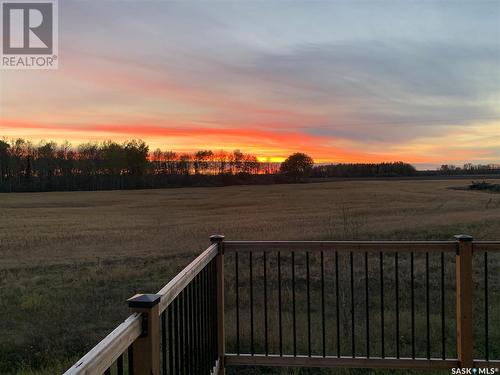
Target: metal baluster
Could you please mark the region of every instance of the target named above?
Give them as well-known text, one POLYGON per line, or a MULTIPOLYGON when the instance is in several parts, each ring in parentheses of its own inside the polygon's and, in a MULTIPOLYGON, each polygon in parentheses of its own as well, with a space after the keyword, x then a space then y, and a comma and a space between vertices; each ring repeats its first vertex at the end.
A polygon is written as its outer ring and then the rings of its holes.
POLYGON ((325 315, 325 291, 324 268, 324 254, 322 250, 320 254, 321 266, 321 303, 322 325, 322 351, 323 357, 326 357, 326 338, 325 315))
POLYGON ((264 250, 263 255, 263 264, 264 270, 263 268, 264 286, 264 323, 265 345, 265 355, 267 356, 269 352, 268 343, 268 322, 267 291, 267 268, 266 253, 264 250))
POLYGON ((368 263, 368 252, 365 252, 365 308, 366 330, 366 352, 367 358, 370 358, 370 330, 369 307, 369 286, 368 263))
POLYGON ((444 270, 445 272, 444 265, 444 252, 441 252, 441 322, 442 350, 442 359, 444 360, 446 357, 446 336, 445 332, 446 328, 445 319, 445 285, 444 270))
POLYGON ((189 289, 186 287, 183 292, 184 292, 184 325, 183 329, 184 333, 184 344, 185 360, 184 371, 185 369, 185 374, 189 374, 189 365, 191 354, 189 350, 190 333, 189 332, 189 302, 188 304, 189 296, 189 289))
POLYGON ((398 252, 395 252, 395 291, 396 297, 395 295, 396 313, 396 358, 400 358, 400 320, 399 316, 400 312, 399 305, 399 271, 398 252))
POLYGON ((250 276, 250 354, 254 355, 255 353, 254 341, 253 322, 253 266, 252 253, 251 250, 248 254, 249 258, 250 276))
POLYGON ((169 367, 169 374, 172 375, 174 374, 174 347, 173 349, 174 342, 173 321, 173 305, 171 304, 168 308, 168 340, 169 344, 168 345, 169 367))
POLYGON ((209 306, 210 302, 209 297, 209 265, 205 266, 204 279, 204 293, 205 299, 204 297, 205 302, 204 306, 205 326, 205 341, 203 349, 205 353, 205 366, 207 373, 211 373, 210 354, 210 340, 211 338, 209 314, 209 306))
POLYGON ((339 260, 338 253, 339 252, 335 251, 335 272, 336 300, 336 323, 337 345, 337 357, 341 357, 340 335, 340 324, 339 291, 339 260))
POLYGON ((235 295, 236 301, 236 352, 239 356, 240 352, 240 322, 239 301, 239 269, 238 252, 236 252, 235 255, 235 291, 236 297, 235 295))
POLYGON ((351 303, 351 320, 352 350, 352 356, 354 359, 356 354, 355 347, 355 311, 354 290, 354 280, 353 259, 353 252, 351 251, 349 255, 350 263, 350 271, 351 303))
POLYGON ((189 331, 189 353, 190 351, 189 360, 189 373, 194 375, 194 365, 195 347, 194 343, 195 338, 194 331, 194 302, 193 298, 194 294, 194 285, 192 280, 187 286, 188 292, 188 309, 189 323, 188 327, 189 331))
POLYGON ((213 284, 212 286, 214 270, 213 269, 214 262, 212 260, 207 266, 207 293, 208 301, 207 308, 208 330, 208 336, 209 340, 207 350, 208 348, 209 360, 209 371, 212 372, 214 356, 214 351, 217 347, 217 343, 213 340, 217 339, 217 335, 214 331, 214 327, 213 306, 217 303, 214 303, 213 284))
POLYGON ((430 297, 429 264, 429 254, 430 253, 426 252, 426 258, 425 262, 426 270, 426 328, 427 344, 426 342, 427 359, 430 359, 430 297))
POLYGON ((411 273, 410 277, 411 301, 411 338, 412 354, 412 358, 415 359, 416 355, 415 351, 416 351, 415 328, 415 301, 414 268, 414 254, 415 253, 411 252, 410 257, 410 273, 411 273))
POLYGON ((180 338, 179 331, 179 313, 178 309, 179 305, 179 296, 178 296, 174 299, 173 303, 174 311, 174 327, 175 331, 174 338, 175 342, 174 347, 175 348, 174 355, 174 374, 177 374, 176 375, 180 373, 179 358, 179 342, 180 338))
POLYGON ((129 375, 133 375, 134 373, 133 369, 134 367, 134 362, 132 346, 129 346, 127 353, 128 365, 128 373, 129 375))
POLYGON ((207 339, 206 324, 206 314, 205 310, 206 302, 205 284, 205 279, 206 267, 200 273, 200 325, 200 329, 201 339, 200 343, 201 359, 201 369, 202 373, 206 373, 208 371, 207 364, 207 354, 206 350, 207 346, 206 337, 207 339))
POLYGON ((488 291, 488 253, 484 251, 484 299, 485 319, 484 317, 485 323, 485 357, 486 361, 489 361, 489 314, 488 291))
POLYGON ((197 351, 196 355, 197 357, 196 361, 197 363, 196 367, 199 374, 203 373, 203 361, 202 338, 202 312, 201 305, 202 307, 201 284, 201 275, 199 274, 195 277, 196 283, 196 333, 197 351))
POLYGON ((278 277, 278 298, 279 330, 279 351, 281 357, 283 354, 283 341, 282 320, 282 296, 281 275, 281 256, 279 251, 277 254, 278 277))
POLYGON ((184 289, 179 295, 179 332, 179 341, 180 339, 179 349, 180 359, 179 374, 185 374, 185 346, 184 317, 184 289))
POLYGON ((161 352, 162 358, 162 372, 163 374, 167 374, 167 336, 166 315, 166 311, 164 311, 161 315, 161 338, 162 348, 161 352))
POLYGON ((385 356, 385 330, 384 307, 384 271, 383 256, 383 252, 380 252, 379 255, 380 277, 380 293, 381 315, 381 357, 384 358, 385 356))
POLYGON ((312 354, 311 331, 311 312, 310 289, 310 267, 309 252, 306 252, 306 277, 307 299, 307 322, 308 344, 308 354, 310 358, 312 354))
POLYGON ((123 353, 122 356, 121 354, 117 360, 117 375, 122 375, 124 374, 123 369, 124 371, 123 360, 123 353))
POLYGON ((253 266, 252 253, 250 250, 249 255, 249 259, 250 281, 250 317, 251 349, 251 354, 253 355, 255 354, 254 341, 254 316, 253 295, 253 266))
POLYGON ((207 331, 206 326, 207 328, 206 315, 206 295, 205 288, 206 284, 205 279, 206 267, 200 272, 200 288, 201 304, 200 308, 201 322, 201 345, 200 349, 202 353, 202 372, 205 373, 208 371, 207 364, 207 331))
MULTIPOLYGON (((212 338, 213 336, 213 365, 214 367, 218 359, 218 321, 217 310, 219 303, 217 293, 217 264, 215 258, 212 262, 213 271, 212 276, 212 315, 213 323, 212 327, 213 331, 212 338)), ((220 308, 224 309, 224 304, 223 306, 222 302, 220 308)))
POLYGON ((296 308, 295 275, 295 253, 292 251, 291 255, 292 259, 292 265, 291 263, 292 271, 292 299, 293 319, 293 355, 297 357, 297 342, 296 321, 296 308))

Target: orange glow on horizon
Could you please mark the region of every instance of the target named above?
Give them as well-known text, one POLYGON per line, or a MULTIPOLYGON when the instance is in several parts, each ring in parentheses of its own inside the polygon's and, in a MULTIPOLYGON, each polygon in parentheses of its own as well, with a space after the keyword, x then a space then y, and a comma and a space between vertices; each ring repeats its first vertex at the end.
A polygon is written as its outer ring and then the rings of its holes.
POLYGON ((221 150, 231 151, 237 149, 247 153, 255 155, 261 161, 282 162, 289 155, 295 152, 303 152, 309 154, 317 163, 340 162, 373 162, 396 161, 405 159, 409 162, 432 162, 428 158, 415 155, 393 155, 358 151, 333 145, 339 141, 334 138, 328 138, 291 131, 270 130, 248 127, 243 128, 209 127, 204 127, 197 124, 182 124, 175 127, 171 123, 165 126, 145 124, 97 124, 85 126, 59 125, 13 120, 3 120, 0 124, 0 131, 2 135, 12 138, 25 138, 31 140, 53 140, 59 143, 67 140, 75 144, 96 141, 112 140, 121 142, 134 138, 143 139, 150 147, 150 152, 158 148, 165 150, 173 150, 179 152, 191 152, 204 149, 221 150), (39 133, 38 137, 33 135, 39 133))
MULTIPOLYGON (((51 124, 44 122, 35 122, 10 119, 1 119, 0 124, 0 135, 7 139, 24 138, 36 143, 41 140, 63 142, 67 140, 74 145, 91 141, 100 142, 107 140, 122 142, 132 139, 143 139, 150 147, 150 153, 159 148, 163 151, 172 150, 179 153, 210 149, 215 152, 222 150, 229 152, 238 149, 245 153, 255 155, 259 161, 279 163, 292 153, 303 152, 309 155, 318 163, 334 163, 387 162, 402 161, 415 164, 440 164, 463 160, 471 160, 480 156, 474 148, 458 148, 459 143, 450 142, 448 138, 447 146, 436 145, 436 139, 429 140, 421 139, 418 143, 395 145, 390 150, 386 147, 365 148, 363 144, 349 143, 342 139, 306 134, 298 131, 246 126, 242 127, 228 127, 190 123, 124 123, 100 123, 88 125, 74 124, 51 124)), ((485 161, 489 155, 484 154, 485 161)))

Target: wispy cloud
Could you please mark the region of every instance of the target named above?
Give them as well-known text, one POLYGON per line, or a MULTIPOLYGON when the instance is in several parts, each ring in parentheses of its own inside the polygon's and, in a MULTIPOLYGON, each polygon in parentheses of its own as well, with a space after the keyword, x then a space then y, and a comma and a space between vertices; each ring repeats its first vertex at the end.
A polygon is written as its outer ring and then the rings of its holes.
POLYGON ((61 4, 61 51, 60 70, 52 72, 1 72, 0 135, 39 138, 42 134, 78 141, 88 139, 141 137, 155 146, 185 150, 204 147, 241 148, 268 156, 282 156, 291 151, 305 150, 318 159, 335 161, 390 160, 431 163, 472 161, 499 162, 500 135, 500 4, 496 2, 413 2, 405 4, 390 1, 314 3, 251 2, 245 3, 162 2, 68 1, 61 4))

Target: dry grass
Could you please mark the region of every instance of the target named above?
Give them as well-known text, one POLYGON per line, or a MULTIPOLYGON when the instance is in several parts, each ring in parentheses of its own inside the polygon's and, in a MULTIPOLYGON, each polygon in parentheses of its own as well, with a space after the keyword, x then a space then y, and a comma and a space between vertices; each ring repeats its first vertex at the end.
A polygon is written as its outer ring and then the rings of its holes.
POLYGON ((451 190, 447 187, 466 185, 469 181, 361 181, 329 183, 241 187, 172 189, 166 190, 11 194, 0 195, 0 240, 2 256, 0 262, 2 268, 38 265, 47 265, 129 257, 151 257, 200 251, 207 246, 209 234, 224 233, 231 239, 318 239, 348 237, 354 235, 344 230, 344 212, 348 211, 349 220, 356 220, 357 234, 360 238, 447 238, 456 233, 466 231, 478 238, 500 238, 500 206, 491 203, 491 198, 500 201, 500 197, 481 192, 451 190))
POLYGON ((264 186, 237 186, 221 188, 191 188, 162 190, 13 194, 0 194, 0 327, 5 339, 0 345, 0 373, 14 373, 15 368, 37 368, 68 363, 94 344, 127 314, 123 300, 136 292, 154 292, 164 284, 197 253, 207 247, 209 234, 223 233, 230 239, 449 239, 453 234, 468 233, 479 239, 500 239, 500 196, 480 192, 448 189, 467 185, 470 181, 451 180, 447 181, 366 181, 264 186))

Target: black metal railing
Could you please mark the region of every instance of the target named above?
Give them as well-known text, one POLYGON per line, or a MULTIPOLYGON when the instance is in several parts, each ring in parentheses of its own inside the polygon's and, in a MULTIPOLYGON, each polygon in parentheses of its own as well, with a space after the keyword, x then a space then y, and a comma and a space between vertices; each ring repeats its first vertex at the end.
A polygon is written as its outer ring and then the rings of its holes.
POLYGON ((499 304, 500 298, 500 281, 498 276, 500 273, 500 252, 493 250, 494 243, 478 243, 474 249, 473 274, 474 286, 473 315, 479 318, 474 320, 474 342, 476 343, 474 353, 475 358, 485 361, 500 358, 500 308, 499 304))
POLYGON ((499 267, 500 259, 492 260, 491 252, 499 256, 500 242, 476 242, 477 250, 469 251, 477 265, 474 270, 474 295, 478 301, 474 303, 474 346, 465 340, 466 345, 459 345, 458 330, 463 341, 473 321, 462 300, 470 286, 467 272, 456 273, 462 265, 456 262, 460 253, 466 254, 466 249, 460 250, 472 240, 465 235, 454 241, 388 241, 376 242, 354 241, 225 241, 225 284, 226 365, 237 365, 392 367, 457 367, 469 360, 464 355, 474 356, 469 365, 499 364, 500 337, 495 332, 500 331, 500 321, 492 311, 500 311, 499 277, 490 271, 499 267), (457 286, 462 283, 462 292, 457 296, 457 286))
POLYGON ((217 309, 217 275, 216 260, 213 259, 203 268, 169 305, 161 315, 162 369, 162 374, 211 374, 218 361, 217 342, 218 338, 217 309))
POLYGON ((359 357, 400 358, 457 358, 447 341, 453 341, 455 328, 454 308, 455 292, 450 275, 455 268, 452 259, 454 254, 442 252, 438 254, 406 252, 334 252, 291 251, 284 255, 282 251, 244 251, 226 255, 226 314, 227 348, 228 352, 270 355, 359 357), (430 265, 430 256, 437 264, 430 265))

